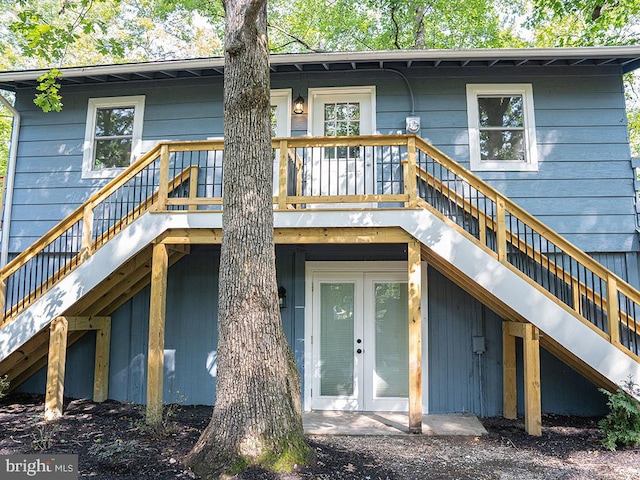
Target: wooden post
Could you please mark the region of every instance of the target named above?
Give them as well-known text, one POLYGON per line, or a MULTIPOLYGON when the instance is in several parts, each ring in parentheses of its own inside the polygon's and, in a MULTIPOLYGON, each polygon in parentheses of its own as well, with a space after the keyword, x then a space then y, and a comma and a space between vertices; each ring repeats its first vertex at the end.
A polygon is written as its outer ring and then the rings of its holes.
POLYGON ((608 330, 610 338, 610 342, 615 345, 620 345, 619 320, 619 307, 617 283, 616 278, 609 274, 607 277, 607 308, 608 330))
POLYGON ((109 368, 110 360, 110 349, 111 321, 110 317, 103 320, 101 328, 96 330, 96 344, 94 374, 94 389, 93 398, 94 402, 104 402, 108 397, 109 368))
POLYGON ((160 165, 159 178, 158 197, 155 209, 157 211, 162 211, 166 210, 169 186, 169 167, 170 157, 169 146, 166 144, 162 144, 160 148, 160 165))
POLYGON ((6 289, 7 285, 6 278, 0 278, 0 327, 4 323, 6 312, 6 289))
POLYGON ((90 203, 85 206, 83 213, 82 231, 81 250, 81 260, 86 261, 92 253, 92 235, 94 216, 93 205, 90 203))
POLYGON ((49 421, 58 419, 62 416, 64 388, 68 324, 66 318, 62 317, 58 317, 50 323, 50 334, 48 360, 46 392, 45 405, 45 420, 49 421))
POLYGON ((278 208, 284 211, 287 207, 286 201, 287 193, 287 174, 288 152, 288 144, 287 140, 281 140, 279 147, 279 173, 278 196, 278 208))
POLYGON ((517 398, 516 375, 516 360, 515 337, 509 332, 509 324, 512 322, 503 322, 503 417, 509 419, 517 419, 517 398))
POLYGON ((541 436, 541 397, 540 374, 539 330, 531 324, 525 324, 524 329, 524 386, 525 408, 525 430, 530 435, 537 436, 541 436))
MULTIPOLYGON (((190 165, 189 182, 189 200, 192 201, 197 198, 198 176, 198 165, 190 165)), ((197 210, 197 205, 194 203, 190 203, 188 209, 189 211, 193 211, 197 210)))
POLYGON ((496 241, 497 243, 496 248, 498 259, 501 263, 507 263, 506 225, 506 208, 504 198, 499 195, 496 200, 496 241))
POLYGON ((404 188, 405 192, 408 196, 408 208, 416 208, 417 204, 417 176, 416 153, 416 141, 415 136, 412 136, 407 139, 407 151, 408 153, 404 181, 404 188))
POLYGON ((167 246, 163 244, 157 244, 153 245, 151 280, 149 331, 147 384, 147 403, 146 420, 149 425, 157 425, 162 421, 163 395, 164 349, 164 340, 168 262, 168 253, 167 246))
POLYGON ((409 326, 408 330, 409 344, 409 433, 422 433, 422 359, 421 330, 422 326, 421 315, 421 289, 422 271, 420 242, 413 240, 408 243, 408 314, 409 326))

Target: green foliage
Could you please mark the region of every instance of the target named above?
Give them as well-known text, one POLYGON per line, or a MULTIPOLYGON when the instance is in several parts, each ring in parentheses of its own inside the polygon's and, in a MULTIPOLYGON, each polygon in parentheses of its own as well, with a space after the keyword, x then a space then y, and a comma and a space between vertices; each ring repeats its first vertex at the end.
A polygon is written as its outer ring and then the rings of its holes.
POLYGON ((607 416, 597 424, 604 437, 602 443, 605 447, 611 450, 615 450, 619 447, 635 447, 640 445, 640 402, 635 398, 640 398, 640 389, 630 377, 614 394, 604 389, 600 389, 608 398, 607 404, 610 410, 607 416))
POLYGON ((7 379, 7 375, 5 375, 0 377, 0 399, 1 399, 5 396, 7 391, 8 391, 10 385, 7 379))
POLYGON ((94 443, 89 449, 89 454, 96 457, 99 462, 112 468, 119 467, 126 467, 132 462, 139 447, 139 442, 135 440, 130 440, 126 441, 118 439, 113 442, 104 444, 100 443, 94 443))
POLYGON ((573 0, 569 1, 549 0, 533 0, 533 12, 527 25, 536 30, 536 44, 542 46, 575 46, 598 45, 625 45, 637 43, 640 39, 640 31, 637 27, 640 22, 640 0, 573 0))
MULTIPOLYGON (((12 126, 12 117, 8 111, 0 104, 0 175, 6 175, 10 145, 10 141, 12 126)), ((2 193, 0 190, 0 196, 2 193)))
POLYGON ((41 452, 50 449, 55 443, 55 437, 59 429, 59 425, 55 423, 43 421, 43 422, 36 422, 36 431, 33 435, 33 439, 31 443, 31 448, 35 451, 41 452))
POLYGON ((42 109, 46 113, 53 111, 60 112, 63 105, 61 101, 63 97, 59 94, 60 86, 57 79, 63 74, 59 70, 54 68, 39 77, 37 89, 40 93, 36 94, 33 102, 42 109))

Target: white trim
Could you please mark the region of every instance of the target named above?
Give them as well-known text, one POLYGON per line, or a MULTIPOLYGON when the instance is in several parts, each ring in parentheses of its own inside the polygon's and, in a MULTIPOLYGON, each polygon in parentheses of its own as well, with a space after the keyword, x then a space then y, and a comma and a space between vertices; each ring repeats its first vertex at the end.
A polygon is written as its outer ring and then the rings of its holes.
POLYGON ((130 162, 131 163, 141 154, 142 144, 142 137, 145 101, 145 95, 138 95, 136 96, 104 97, 105 98, 90 98, 88 103, 85 134, 85 138, 83 146, 83 159, 82 178, 112 178, 125 169, 123 168, 108 168, 100 170, 94 170, 93 166, 95 154, 94 147, 96 112, 98 108, 134 107, 134 119, 132 137, 132 144, 130 162))
POLYGON ((466 89, 470 159, 471 171, 520 171, 533 172, 538 171, 538 159, 533 97, 533 89, 531 84, 467 84, 466 89), (480 134, 478 97, 485 95, 521 95, 523 99, 523 109, 525 152, 525 161, 510 160, 494 161, 482 161, 480 150, 480 134))
POLYGON ((292 89, 271 89, 270 96, 271 105, 276 107, 276 114, 278 121, 276 132, 276 137, 291 137, 291 121, 292 99, 292 89))
MULTIPOLYGON (((633 63, 635 56, 640 57, 640 49, 637 45, 623 46, 573 47, 555 48, 494 48, 449 50, 443 49, 368 51, 317 53, 270 54, 270 65, 277 67, 283 65, 325 64, 335 62, 375 62, 462 61, 467 60, 474 61, 513 60, 515 65, 521 60, 536 59, 549 61, 567 59, 597 59, 605 61, 622 57, 629 57, 628 63, 633 63)), ((224 66, 224 57, 210 57, 181 60, 169 60, 121 64, 80 66, 60 69, 66 79, 96 75, 108 75, 129 74, 204 68, 218 70, 222 75, 224 66)), ((0 72, 0 81, 9 82, 34 81, 50 70, 44 69, 33 70, 0 72)))
MULTIPOLYGON (((348 100, 352 100, 354 96, 360 96, 368 101, 371 111, 369 116, 370 122, 370 127, 359 133, 364 134, 372 134, 376 132, 376 86, 353 86, 349 87, 337 87, 309 88, 308 93, 308 101, 309 105, 308 116, 308 133, 309 137, 314 135, 314 108, 315 104, 320 101, 322 97, 336 97, 341 96, 348 100)), ((361 112, 361 122, 362 120, 362 110, 361 112)))

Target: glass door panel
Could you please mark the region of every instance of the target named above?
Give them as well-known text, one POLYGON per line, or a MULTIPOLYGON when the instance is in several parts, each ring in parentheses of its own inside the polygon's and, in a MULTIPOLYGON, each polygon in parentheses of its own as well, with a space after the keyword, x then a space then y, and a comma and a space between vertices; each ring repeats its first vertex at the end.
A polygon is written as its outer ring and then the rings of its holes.
POLYGON ((353 397, 355 392, 354 363, 353 349, 354 339, 354 297, 355 285, 351 283, 321 283, 320 321, 321 325, 320 352, 320 396, 342 396, 353 397))
POLYGON ((374 283, 375 307, 375 339, 374 380, 374 398, 397 397, 408 397, 408 304, 406 283, 374 283))
POLYGON ((365 365, 365 379, 369 379, 366 385, 364 402, 367 410, 404 411, 408 408, 408 351, 409 347, 408 330, 408 299, 406 275, 402 273, 387 273, 383 275, 377 274, 365 274, 365 331, 368 335, 365 365))

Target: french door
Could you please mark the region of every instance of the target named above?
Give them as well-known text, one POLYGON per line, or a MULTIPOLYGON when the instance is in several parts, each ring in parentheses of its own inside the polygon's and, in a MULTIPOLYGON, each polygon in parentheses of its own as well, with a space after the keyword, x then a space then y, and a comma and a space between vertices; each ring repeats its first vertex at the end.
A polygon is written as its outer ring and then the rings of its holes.
POLYGON ((408 407, 408 308, 406 272, 381 272, 332 273, 318 272, 313 274, 312 303, 312 346, 313 366, 311 396, 311 409, 365 411, 406 411, 408 407))

